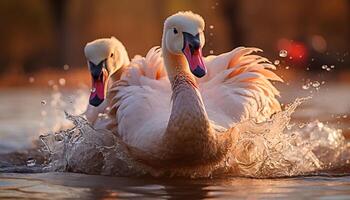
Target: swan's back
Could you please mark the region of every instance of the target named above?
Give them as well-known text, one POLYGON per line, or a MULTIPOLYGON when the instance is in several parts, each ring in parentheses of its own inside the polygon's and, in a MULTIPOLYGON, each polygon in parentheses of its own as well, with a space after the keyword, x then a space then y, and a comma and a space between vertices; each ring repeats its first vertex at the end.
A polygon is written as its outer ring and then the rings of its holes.
MULTIPOLYGON (((205 58, 205 62, 208 69, 208 74, 201 79, 197 79, 199 85, 199 89, 202 96, 209 119, 215 128, 223 130, 233 126, 238 122, 250 118, 256 118, 259 122, 269 117, 274 113, 280 110, 280 105, 276 98, 279 94, 270 81, 283 81, 270 69, 275 69, 275 66, 269 63, 267 59, 257 55, 251 55, 259 49, 239 47, 230 52, 222 54, 218 56, 210 56, 205 58)), ((145 58, 138 56, 132 60, 130 65, 123 74, 121 80, 115 83, 111 88, 110 95, 113 97, 111 106, 112 114, 115 118, 118 133, 125 142, 130 145, 146 151, 156 152, 162 137, 166 130, 171 111, 171 98, 172 92, 170 83, 167 76, 159 48, 151 48, 145 58)))

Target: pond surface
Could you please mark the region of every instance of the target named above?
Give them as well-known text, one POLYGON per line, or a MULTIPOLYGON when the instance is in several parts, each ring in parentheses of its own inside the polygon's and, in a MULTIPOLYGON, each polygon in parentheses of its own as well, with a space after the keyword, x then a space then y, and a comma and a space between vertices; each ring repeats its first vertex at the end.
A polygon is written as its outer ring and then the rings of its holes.
POLYGON ((237 178, 230 177, 210 179, 145 179, 114 177, 108 177, 67 173, 44 173, 40 174, 0 174, 0 198, 15 198, 22 199, 26 198, 39 199, 120 199, 128 198, 137 199, 149 199, 153 198, 160 199, 231 199, 235 198, 242 199, 329 199, 350 199, 350 176, 338 177, 305 177, 274 179, 259 179, 237 178))

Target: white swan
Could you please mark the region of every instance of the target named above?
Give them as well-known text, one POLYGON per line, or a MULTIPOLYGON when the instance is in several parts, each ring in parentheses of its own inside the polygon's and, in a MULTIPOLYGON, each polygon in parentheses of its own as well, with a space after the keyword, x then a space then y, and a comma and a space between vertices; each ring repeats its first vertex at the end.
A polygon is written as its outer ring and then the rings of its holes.
POLYGON ((235 123, 250 118, 254 118, 260 121, 270 117, 274 113, 280 110, 280 104, 275 98, 278 92, 269 80, 283 81, 269 69, 276 69, 267 59, 250 53, 261 50, 254 48, 248 48, 240 47, 218 56, 210 56, 202 59, 202 48, 204 44, 204 20, 198 15, 191 12, 180 12, 171 16, 165 21, 162 42, 162 49, 152 48, 145 57, 136 57, 124 72, 120 81, 114 83, 110 90, 110 94, 113 98, 111 102, 111 114, 115 116, 118 134, 127 145, 144 153, 142 160, 153 159, 153 164, 169 166, 173 165, 196 165, 218 161, 226 154, 231 145, 235 123), (195 78, 194 75, 203 78, 195 78))
POLYGON ((109 38, 98 39, 91 42, 87 43, 84 49, 85 56, 87 60, 88 67, 91 74, 92 80, 92 87, 88 106, 86 110, 85 114, 89 122, 94 125, 98 117, 98 113, 104 113, 108 105, 108 100, 109 99, 105 100, 109 84, 114 81, 119 79, 123 68, 129 65, 130 61, 126 50, 124 46, 120 41, 113 37, 109 38))

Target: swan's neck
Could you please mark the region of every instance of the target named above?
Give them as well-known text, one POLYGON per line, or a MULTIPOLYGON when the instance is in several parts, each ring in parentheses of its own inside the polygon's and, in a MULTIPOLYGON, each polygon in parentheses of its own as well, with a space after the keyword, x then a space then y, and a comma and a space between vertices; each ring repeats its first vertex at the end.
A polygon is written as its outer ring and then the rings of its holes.
POLYGON ((173 104, 171 113, 164 139, 166 146, 168 150, 167 155, 172 154, 172 159, 179 159, 183 160, 187 157, 194 160, 194 156, 203 155, 209 149, 207 149, 215 140, 202 99, 198 90, 196 81, 189 70, 189 68, 185 57, 180 55, 173 55, 163 49, 163 57, 167 70, 169 79, 171 83, 173 92, 172 97, 173 104))
POLYGON ((171 116, 168 125, 168 133, 174 135, 196 135, 201 137, 208 134, 210 129, 209 122, 204 106, 202 99, 199 92, 197 88, 197 84, 192 76, 183 72, 179 72, 173 77, 172 86, 172 92, 173 90, 172 98, 173 102, 171 116))

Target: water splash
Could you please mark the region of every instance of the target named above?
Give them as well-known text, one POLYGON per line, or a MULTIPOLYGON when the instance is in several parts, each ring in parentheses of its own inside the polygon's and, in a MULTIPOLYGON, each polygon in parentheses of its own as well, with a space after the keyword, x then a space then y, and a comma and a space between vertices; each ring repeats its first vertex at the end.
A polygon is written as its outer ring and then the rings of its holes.
POLYGON ((26 164, 28 167, 32 167, 36 165, 36 160, 32 158, 28 158, 26 162, 26 164))
POLYGON ((45 167, 45 171, 69 171, 93 174, 132 176, 149 174, 155 176, 175 176, 204 177, 220 175, 228 175, 253 177, 257 178, 305 175, 317 173, 323 170, 331 169, 346 165, 349 161, 350 155, 350 146, 343 136, 340 130, 329 127, 322 123, 317 121, 297 126, 290 124, 291 115, 299 105, 309 98, 300 98, 290 105, 284 111, 274 114, 270 120, 258 124, 253 120, 240 123, 235 126, 240 132, 238 141, 232 141, 234 145, 229 154, 219 163, 207 166, 185 169, 159 170, 138 162, 129 151, 128 147, 115 135, 111 132, 106 130, 96 130, 81 116, 70 115, 66 113, 66 117, 75 124, 73 128, 41 136, 40 140, 44 143, 43 150, 49 153, 49 164, 45 167))
POLYGON ((347 163, 342 159, 346 158, 345 153, 349 154, 349 145, 346 141, 340 130, 331 128, 318 121, 309 123, 305 126, 295 126, 289 122, 296 107, 307 99, 298 99, 285 110, 273 116, 271 120, 261 124, 257 124, 250 122, 243 123, 239 125, 243 132, 240 139, 237 143, 236 150, 233 155, 239 170, 240 175, 254 177, 277 177, 305 175, 331 168, 336 168, 347 163))
POLYGON ((74 124, 73 128, 57 132, 39 136, 43 144, 43 151, 48 152, 49 164, 46 166, 44 171, 66 171, 79 172, 91 174, 116 175, 121 175, 125 176, 137 174, 140 175, 145 174, 141 167, 133 161, 131 156, 128 153, 127 148, 112 132, 105 130, 95 130, 83 116, 77 116, 71 115, 65 112, 66 117, 74 124))
POLYGON ((51 93, 49 97, 41 102, 42 105, 44 105, 41 110, 42 116, 41 126, 39 132, 46 133, 52 131, 54 132, 71 127, 71 122, 64 117, 63 110, 69 110, 70 113, 77 115, 84 112, 86 108, 88 98, 88 94, 86 92, 87 88, 85 87, 77 90, 72 93, 68 93, 64 89, 65 83, 65 79, 60 78, 58 81, 59 85, 56 85, 52 80, 51 88, 51 93))

